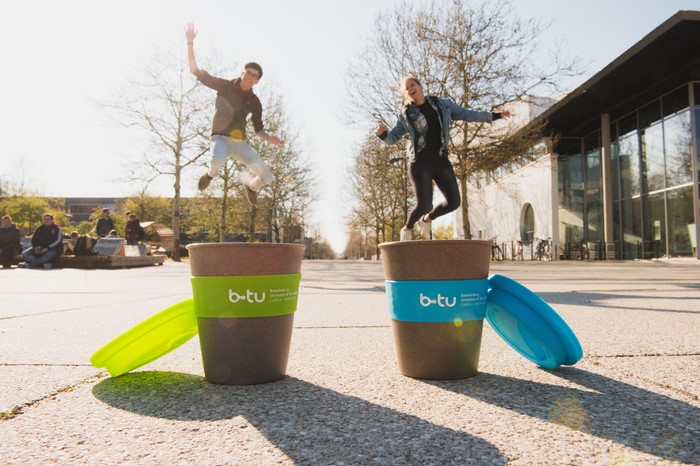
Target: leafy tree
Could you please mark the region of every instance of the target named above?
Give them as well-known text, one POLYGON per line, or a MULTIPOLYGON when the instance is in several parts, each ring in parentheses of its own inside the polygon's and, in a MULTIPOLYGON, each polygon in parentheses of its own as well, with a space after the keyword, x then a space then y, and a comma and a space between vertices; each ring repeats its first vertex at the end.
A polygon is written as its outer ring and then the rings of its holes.
POLYGON ((48 198, 33 196, 14 196, 0 199, 0 212, 4 215, 9 215, 13 218, 13 222, 21 227, 25 235, 31 235, 36 228, 41 225, 43 213, 51 213, 54 217, 54 222, 63 227, 70 227, 71 224, 70 219, 63 209, 63 199, 48 198))
MULTIPOLYGON (((374 32, 369 36, 365 49, 351 65, 348 78, 353 97, 354 121, 383 122, 392 126, 396 120, 396 111, 401 107, 397 85, 403 76, 414 74, 420 78, 426 93, 450 98, 463 107, 497 111, 512 103, 525 100, 533 93, 556 90, 559 78, 578 74, 573 62, 562 58, 559 51, 553 50, 551 64, 544 65, 534 58, 542 47, 538 40, 545 27, 537 20, 516 18, 511 0, 477 3, 466 0, 434 0, 418 6, 405 4, 376 16, 374 32)), ((470 237, 467 191, 469 177, 479 171, 492 170, 506 163, 535 156, 531 149, 540 138, 543 126, 533 127, 527 132, 519 131, 515 124, 492 126, 481 123, 453 122, 453 137, 450 149, 461 189, 465 236, 470 237)))
POLYGON ((126 199, 124 205, 122 214, 129 212, 133 213, 141 221, 152 221, 170 226, 173 212, 171 200, 163 197, 148 195, 143 189, 140 192, 126 199))
POLYGON ((453 229, 452 225, 447 225, 449 226, 443 226, 437 227, 434 231, 434 239, 452 239, 453 237, 453 229))

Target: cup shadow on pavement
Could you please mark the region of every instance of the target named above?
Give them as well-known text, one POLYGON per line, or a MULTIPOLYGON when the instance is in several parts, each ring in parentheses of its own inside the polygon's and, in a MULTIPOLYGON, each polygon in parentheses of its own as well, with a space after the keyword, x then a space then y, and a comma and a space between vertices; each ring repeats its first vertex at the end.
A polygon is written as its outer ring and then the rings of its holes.
POLYGON ((481 373, 467 381, 422 381, 429 384, 506 409, 616 442, 632 448, 664 459, 696 464, 700 463, 700 443, 698 439, 700 424, 700 409, 687 403, 587 371, 571 367, 547 372, 583 388, 580 389, 560 386, 486 373, 481 373))
POLYGON ((105 379, 92 388, 95 398, 113 407, 146 416, 184 421, 222 420, 242 416, 273 444, 296 463, 305 464, 355 464, 379 461, 383 464, 415 464, 427 462, 434 464, 504 464, 507 460, 494 445, 482 439, 463 432, 439 426, 417 417, 375 404, 354 396, 347 395, 292 377, 268 384, 241 386, 210 384, 202 377, 182 372, 133 372, 116 378, 105 379))
MULTIPOLYGON (((541 292, 537 295, 550 305, 579 305, 591 309, 595 308, 607 310, 621 310, 639 312, 655 312, 673 314, 700 314, 699 310, 658 308, 648 306, 641 307, 628 304, 629 305, 612 304, 623 299, 640 299, 637 294, 620 292, 615 294, 611 293, 593 292, 578 292, 574 293, 570 292, 563 293, 551 292, 541 292)), ((672 303, 687 301, 694 304, 698 301, 698 296, 689 296, 685 297, 673 296, 654 296, 654 301, 659 302, 668 301, 672 303)))

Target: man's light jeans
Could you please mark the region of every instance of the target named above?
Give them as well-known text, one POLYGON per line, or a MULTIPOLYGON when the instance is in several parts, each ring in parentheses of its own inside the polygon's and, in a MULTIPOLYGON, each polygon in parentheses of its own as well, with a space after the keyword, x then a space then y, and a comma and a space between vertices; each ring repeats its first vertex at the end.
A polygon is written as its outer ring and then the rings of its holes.
POLYGON ((238 140, 219 135, 213 135, 211 138, 211 146, 212 158, 210 164, 209 176, 213 178, 218 175, 219 170, 224 166, 228 157, 241 163, 255 176, 245 183, 253 191, 258 191, 263 187, 270 184, 274 178, 272 174, 256 151, 251 148, 244 140, 238 140))

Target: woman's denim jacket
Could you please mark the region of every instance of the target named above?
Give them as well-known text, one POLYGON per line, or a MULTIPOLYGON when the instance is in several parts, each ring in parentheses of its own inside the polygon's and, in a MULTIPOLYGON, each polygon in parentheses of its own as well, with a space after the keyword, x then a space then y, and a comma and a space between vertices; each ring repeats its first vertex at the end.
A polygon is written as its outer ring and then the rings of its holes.
MULTIPOLYGON (((440 155, 446 157, 448 144, 450 137, 450 120, 459 120, 473 122, 493 122, 493 116, 491 112, 466 109, 458 105, 450 99, 427 96, 426 99, 437 113, 441 128, 441 138, 442 142, 440 155)), ((411 143, 407 145, 407 150, 410 160, 414 161, 417 153, 419 153, 425 148, 426 140, 425 129, 422 133, 416 129, 415 122, 423 116, 417 106, 411 103, 405 106, 403 110, 398 116, 398 121, 392 129, 378 136, 387 144, 395 144, 408 132, 411 143)))

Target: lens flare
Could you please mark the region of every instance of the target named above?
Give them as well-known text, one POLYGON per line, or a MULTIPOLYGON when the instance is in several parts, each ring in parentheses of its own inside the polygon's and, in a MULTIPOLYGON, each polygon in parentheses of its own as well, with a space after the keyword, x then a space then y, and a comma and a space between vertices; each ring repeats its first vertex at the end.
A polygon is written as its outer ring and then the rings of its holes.
POLYGON ((552 422, 565 426, 571 429, 578 430, 586 432, 590 430, 591 422, 579 400, 574 398, 569 397, 555 401, 549 410, 548 415, 548 419, 552 422))
POLYGON ((458 317, 454 319, 453 324, 457 327, 461 327, 463 324, 463 320, 460 318, 458 317))

